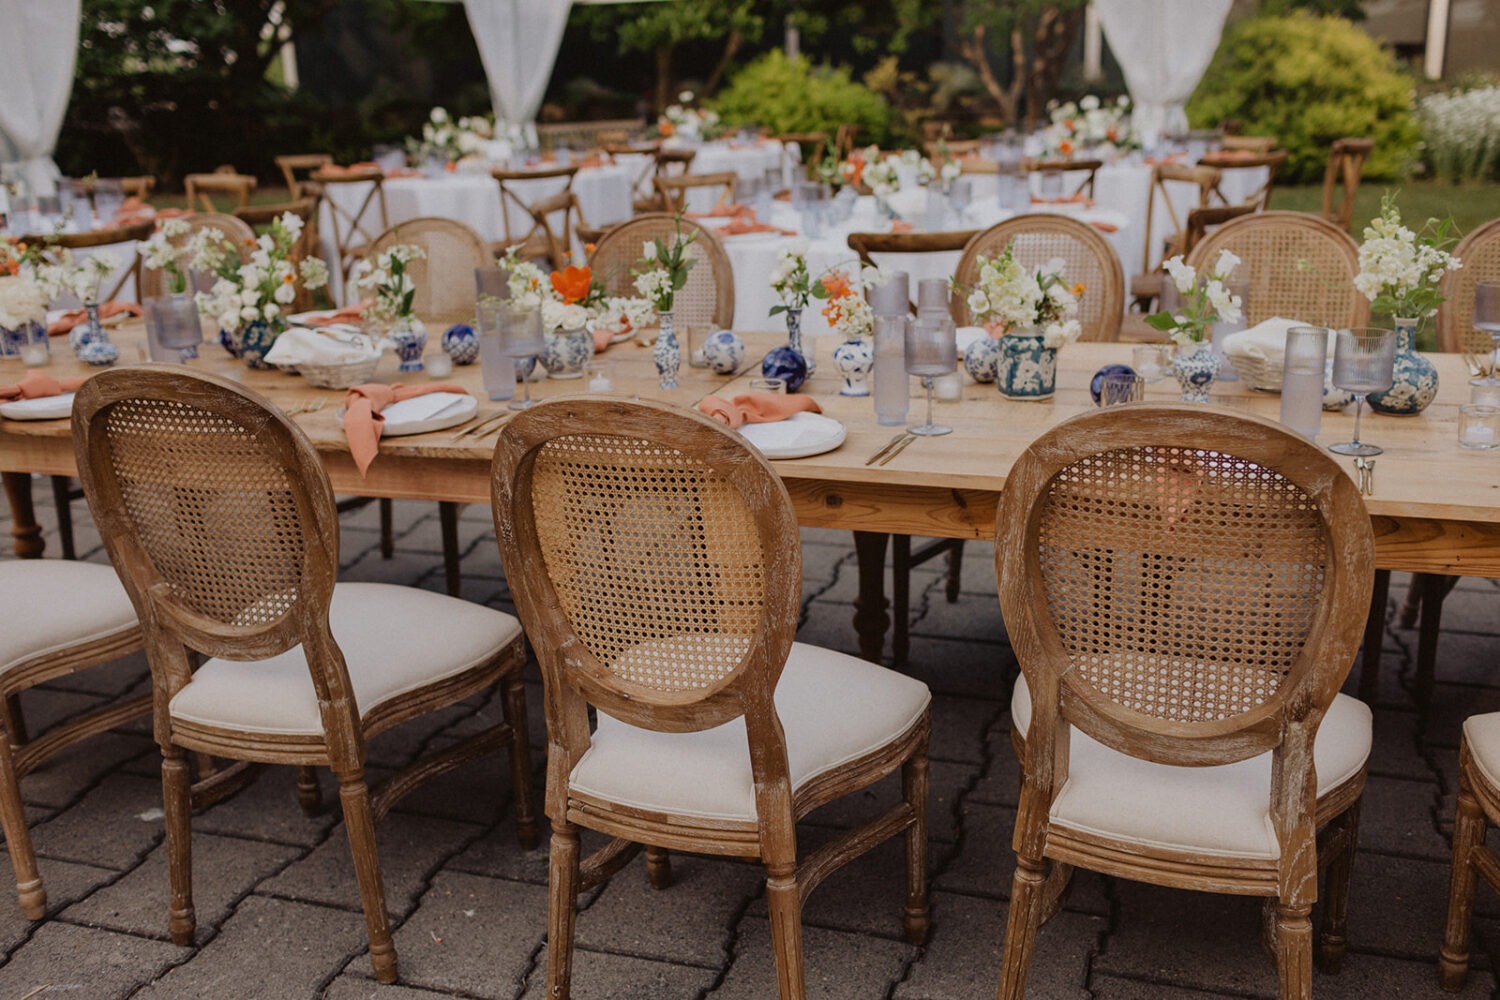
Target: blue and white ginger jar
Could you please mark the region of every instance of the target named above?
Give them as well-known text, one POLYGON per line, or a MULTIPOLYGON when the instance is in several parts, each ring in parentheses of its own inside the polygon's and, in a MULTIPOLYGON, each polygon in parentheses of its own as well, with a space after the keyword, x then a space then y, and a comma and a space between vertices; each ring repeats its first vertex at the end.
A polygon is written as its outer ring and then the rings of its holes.
POLYGON ((702 350, 705 363, 713 372, 726 375, 735 373, 742 363, 747 349, 742 339, 731 330, 721 329, 713 332, 704 342, 702 350))

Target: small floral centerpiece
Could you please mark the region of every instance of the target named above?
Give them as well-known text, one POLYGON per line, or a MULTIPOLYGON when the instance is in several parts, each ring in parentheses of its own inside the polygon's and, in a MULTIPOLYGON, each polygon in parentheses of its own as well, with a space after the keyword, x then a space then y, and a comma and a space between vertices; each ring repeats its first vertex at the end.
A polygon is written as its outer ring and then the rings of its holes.
POLYGON ((68 342, 79 358, 90 364, 108 365, 118 358, 118 349, 111 344, 101 324, 99 311, 101 282, 120 265, 116 256, 108 251, 95 251, 86 256, 78 255, 68 248, 43 250, 42 261, 36 268, 36 278, 44 294, 51 301, 71 294, 83 304, 87 321, 71 330, 68 342))
POLYGON ((241 264, 236 248, 217 230, 208 229, 199 261, 217 277, 210 291, 197 294, 198 309, 219 322, 222 343, 235 355, 243 358, 252 367, 266 367, 264 356, 286 325, 285 308, 295 302, 299 284, 312 291, 327 284, 327 266, 316 257, 297 260, 292 252, 302 233, 303 221, 290 212, 272 221, 269 231, 256 239, 249 263, 241 264))
POLYGON ((877 198, 884 198, 897 192, 901 186, 896 160, 892 158, 881 159, 877 156, 867 156, 862 173, 863 182, 877 198))
POLYGON ((1371 408, 1387 414, 1412 415, 1426 408, 1436 396, 1438 381, 1436 368, 1416 351, 1415 338, 1422 321, 1436 313, 1444 298, 1438 286, 1446 272, 1461 268, 1461 261, 1447 251, 1454 241, 1450 233, 1453 221, 1429 219, 1419 233, 1404 225, 1394 195, 1388 193, 1382 200, 1381 214, 1365 228, 1358 256, 1360 269, 1353 282, 1356 289, 1370 300, 1374 312, 1391 316, 1397 333, 1397 347, 1392 389, 1368 395, 1371 408))
POLYGON ((477 157, 484 153, 486 144, 494 138, 494 124, 490 118, 483 116, 465 116, 454 120, 443 107, 434 107, 423 125, 421 138, 409 137, 406 144, 408 153, 420 160, 436 159, 451 165, 467 157, 477 157))
POLYGON ((992 338, 980 338, 965 353, 965 368, 979 381, 989 381, 991 370, 1001 393, 1012 399, 1043 399, 1055 393, 1056 351, 1080 336, 1079 299, 1086 290, 1081 282, 1070 283, 1064 275, 1065 261, 1056 257, 1035 271, 1025 268, 1015 257, 1015 244, 1009 244, 997 258, 978 257, 978 277, 973 288, 968 291, 967 304, 972 317, 1000 338, 998 344, 992 338))
POLYGON ((425 325, 414 314, 413 309, 417 288, 410 272, 411 262, 427 257, 421 246, 397 243, 373 257, 360 259, 351 270, 350 278, 355 287, 370 297, 369 319, 383 327, 400 360, 400 372, 414 372, 423 370, 422 356, 426 345, 425 325))
POLYGON ((1141 142, 1129 123, 1130 99, 1123 95, 1110 104, 1094 95, 1086 95, 1078 101, 1052 105, 1049 109, 1051 123, 1042 133, 1047 155, 1071 159, 1080 152, 1087 152, 1107 158, 1115 158, 1141 147, 1141 142))
POLYGON ((47 336, 45 326, 47 294, 37 279, 34 268, 36 258, 34 249, 15 241, 0 242, 0 357, 25 357, 28 346, 40 344, 43 358, 45 358, 47 336))
POLYGON ((1230 251, 1223 249, 1207 276, 1201 280, 1195 268, 1186 264, 1180 254, 1164 261, 1168 279, 1182 300, 1175 311, 1163 310, 1148 316, 1145 321, 1153 328, 1167 333, 1181 346, 1202 344, 1194 354, 1180 354, 1172 367, 1182 389, 1182 400, 1189 402, 1207 402, 1210 389, 1222 363, 1222 358, 1205 343, 1210 325, 1217 320, 1227 323, 1238 323, 1243 317, 1241 298, 1233 294, 1228 283, 1241 260, 1230 251))
POLYGON ((877 269, 869 268, 858 277, 852 279, 841 270, 832 270, 822 277, 818 297, 827 300, 821 312, 830 328, 845 339, 833 349, 833 361, 843 380, 840 393, 847 396, 866 396, 871 393, 867 381, 874 364, 873 345, 868 341, 873 327, 873 312, 865 296, 865 288, 882 280, 877 269))
POLYGON ((665 138, 678 137, 685 140, 710 139, 717 135, 721 127, 720 116, 713 110, 691 106, 696 96, 692 91, 684 91, 678 94, 678 102, 668 106, 658 120, 657 127, 658 134, 665 138))
POLYGON ((542 302, 553 294, 547 276, 539 266, 520 258, 520 244, 508 248, 503 256, 496 261, 497 266, 508 272, 507 283, 508 299, 512 308, 517 310, 540 309, 542 302))
POLYGON ((685 287, 689 272, 697 262, 688 252, 696 237, 696 230, 683 235, 680 212, 674 219, 675 234, 670 243, 659 237, 643 243, 643 257, 634 270, 636 291, 655 308, 660 319, 660 332, 653 352, 662 389, 676 389, 681 356, 673 325, 672 311, 676 292, 685 287))

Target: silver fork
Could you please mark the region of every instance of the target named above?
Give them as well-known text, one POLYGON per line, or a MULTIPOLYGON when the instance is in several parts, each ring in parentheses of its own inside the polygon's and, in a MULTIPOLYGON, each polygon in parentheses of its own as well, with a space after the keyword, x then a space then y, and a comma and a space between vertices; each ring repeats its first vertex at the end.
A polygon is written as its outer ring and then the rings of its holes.
POLYGON ((893 449, 898 451, 903 446, 902 442, 912 436, 909 432, 903 430, 892 438, 889 442, 868 459, 864 464, 867 466, 878 463, 883 464, 880 460, 894 453, 893 449))

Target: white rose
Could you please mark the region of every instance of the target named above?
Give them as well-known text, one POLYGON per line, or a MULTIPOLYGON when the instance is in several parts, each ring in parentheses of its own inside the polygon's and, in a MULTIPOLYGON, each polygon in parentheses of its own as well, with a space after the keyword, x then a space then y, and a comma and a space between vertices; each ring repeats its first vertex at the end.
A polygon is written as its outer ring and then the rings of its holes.
POLYGON ((269 320, 277 317, 281 311, 279 306, 275 302, 266 304, 263 310, 265 318, 269 320))
POLYGON ((276 288, 273 296, 276 302, 285 305, 289 305, 295 300, 296 294, 295 284, 284 282, 276 288))
POLYGON ((434 107, 430 113, 430 120, 435 123, 442 123, 447 121, 449 117, 445 109, 441 107, 434 107))

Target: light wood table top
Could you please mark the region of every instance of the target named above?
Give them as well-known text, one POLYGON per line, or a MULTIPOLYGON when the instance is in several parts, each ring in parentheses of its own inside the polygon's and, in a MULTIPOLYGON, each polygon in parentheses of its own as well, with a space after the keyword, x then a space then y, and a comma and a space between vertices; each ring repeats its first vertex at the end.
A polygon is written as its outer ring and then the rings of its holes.
MULTIPOLYGON (((836 372, 826 356, 805 390, 848 429, 841 448, 820 456, 776 462, 804 525, 869 531, 968 538, 992 538, 998 497, 1010 467, 1026 446, 1049 426, 1093 407, 1086 387, 1094 371, 1104 363, 1129 361, 1129 344, 1074 344, 1061 351, 1057 395, 1047 402, 1007 402, 990 386, 967 383, 961 401, 935 404, 935 420, 955 427, 951 435, 916 440, 885 467, 863 464, 902 428, 877 425, 871 399, 840 397, 836 372)), ((1500 577, 1500 452, 1470 451, 1457 445, 1458 406, 1468 398, 1467 372, 1457 355, 1432 355, 1441 377, 1440 398, 1421 415, 1402 418, 1366 413, 1362 436, 1387 450, 1377 461, 1373 495, 1365 498, 1376 531, 1379 563, 1384 568, 1500 577)), ((361 479, 349 458, 338 415, 343 392, 314 389, 293 375, 249 370, 213 344, 205 344, 196 367, 231 375, 287 409, 320 397, 323 408, 293 416, 323 455, 336 491, 349 494, 488 503, 488 469, 496 433, 453 439, 460 428, 384 440, 367 479, 361 479)), ((683 366, 679 390, 660 391, 649 351, 631 342, 612 347, 603 358, 615 362, 615 391, 667 399, 689 406, 710 392, 740 392, 759 366, 734 379, 683 366)), ((75 470, 66 421, 17 422, 0 419, 0 471, 72 474, 75 470)), ((1276 417, 1280 397, 1250 390, 1241 383, 1219 383, 1212 404, 1276 417)), ((506 407, 485 399, 478 364, 455 369, 452 380, 480 398, 479 419, 506 407)), ((1349 439, 1354 423, 1350 413, 1324 413, 1320 444, 1349 439)), ((533 385, 533 396, 543 399, 586 390, 583 380, 548 380, 533 385)), ((136 357, 144 333, 137 322, 111 332, 125 359, 136 357)), ((58 340, 49 373, 60 377, 87 372, 58 340)), ((744 334, 754 359, 785 338, 776 333, 744 334)), ((1147 400, 1176 400, 1177 384, 1169 379, 1147 387, 1147 400)), ((0 382, 12 381, 24 373, 19 363, 0 362, 0 382)), ((375 379, 398 382, 395 359, 385 358, 375 379)), ((921 417, 920 388, 914 379, 910 418, 921 417)), ((1339 464, 1353 476, 1352 460, 1339 458, 1339 464)), ((424 373, 407 379, 425 383, 424 373)))

